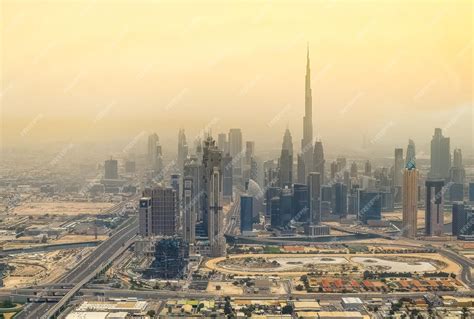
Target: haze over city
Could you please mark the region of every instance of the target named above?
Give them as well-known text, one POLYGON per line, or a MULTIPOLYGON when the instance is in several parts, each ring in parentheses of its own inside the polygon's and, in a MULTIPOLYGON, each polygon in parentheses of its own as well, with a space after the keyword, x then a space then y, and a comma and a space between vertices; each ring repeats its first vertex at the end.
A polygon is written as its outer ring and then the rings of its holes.
POLYGON ((0 3, 0 319, 163 319, 167 318, 278 319, 409 319, 474 318, 474 125, 472 52, 474 3, 470 1, 338 1, 234 1, 78 0, 46 1, 5 0, 0 3))
POLYGON ((296 5, 285 1, 221 3, 207 0, 194 7, 185 1, 175 3, 171 1, 83 1, 46 2, 8 1, 2 2, 2 145, 6 147, 91 142, 129 141, 141 132, 158 132, 165 148, 173 152, 178 128, 184 128, 192 136, 209 126, 215 133, 240 126, 246 135, 255 139, 262 151, 278 149, 281 137, 287 125, 297 139, 301 139, 301 125, 306 45, 310 45, 312 64, 315 133, 329 143, 331 152, 350 151, 359 153, 365 136, 372 149, 382 155, 391 154, 389 145, 403 146, 412 137, 427 154, 433 127, 443 127, 466 153, 472 155, 472 8, 469 1, 442 1, 433 6, 430 2, 377 2, 303 1, 296 5), (26 128, 30 128, 28 134, 20 134, 26 128))

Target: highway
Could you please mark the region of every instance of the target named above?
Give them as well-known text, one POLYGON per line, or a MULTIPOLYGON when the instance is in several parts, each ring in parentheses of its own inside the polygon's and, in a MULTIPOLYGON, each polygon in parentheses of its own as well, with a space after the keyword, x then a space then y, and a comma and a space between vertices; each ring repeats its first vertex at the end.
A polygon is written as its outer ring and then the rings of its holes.
POLYGON ((237 221, 240 220, 240 194, 238 193, 237 192, 236 197, 237 199, 233 202, 231 207, 227 215, 223 224, 225 225, 224 228, 224 234, 236 234, 240 233, 240 231, 237 226, 239 226, 238 225, 237 221))
MULTIPOLYGON (((90 255, 85 258, 74 268, 57 281, 58 283, 77 284, 69 291, 73 292, 63 298, 60 302, 60 306, 64 305, 70 297, 87 282, 91 275, 96 273, 98 269, 101 269, 111 262, 116 252, 123 249, 125 244, 131 240, 136 234, 138 230, 138 219, 136 215, 126 220, 121 226, 112 236, 97 247, 90 255)), ((56 311, 57 305, 54 303, 30 303, 25 306, 24 310, 15 317, 17 319, 33 319, 41 318, 48 314, 52 309, 56 311)), ((47 294, 49 289, 47 288, 38 294, 39 298, 47 294)), ((121 207, 116 208, 121 210, 121 207)))
POLYGON ((446 249, 438 249, 438 252, 442 255, 452 260, 458 264, 462 267, 460 275, 460 280, 467 284, 469 288, 474 290, 474 284, 471 271, 474 267, 474 261, 473 261, 450 250, 446 249))
MULTIPOLYGON (((149 300, 176 298, 212 299, 217 296, 210 294, 206 291, 185 291, 149 290, 113 289, 97 289, 83 288, 81 291, 82 297, 89 299, 93 296, 102 296, 106 298, 129 298, 127 297, 149 300)), ((424 296, 428 293, 440 296, 451 295, 470 297, 474 297, 474 291, 456 291, 420 292, 368 292, 346 293, 304 293, 292 292, 290 296, 294 299, 308 299, 315 298, 323 300, 336 300, 345 297, 360 297, 361 299, 382 298, 393 298, 408 297, 415 298, 424 296)), ((229 294, 229 296, 241 299, 250 299, 254 300, 261 299, 288 299, 288 292, 282 294, 272 293, 261 293, 249 295, 233 294, 229 294)), ((64 292, 69 291, 66 289, 56 289, 57 292, 64 292)), ((21 293, 28 293, 28 289, 22 289, 21 293)))

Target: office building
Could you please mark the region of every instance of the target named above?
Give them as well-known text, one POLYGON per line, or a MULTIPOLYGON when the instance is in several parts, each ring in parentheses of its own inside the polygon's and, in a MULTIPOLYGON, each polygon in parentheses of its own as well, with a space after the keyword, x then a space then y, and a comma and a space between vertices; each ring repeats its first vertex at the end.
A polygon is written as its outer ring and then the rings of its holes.
POLYGON ((255 142, 253 141, 246 141, 245 157, 245 161, 248 165, 249 164, 251 160, 255 155, 255 142))
POLYGON ((444 180, 427 180, 425 183, 426 192, 425 217, 425 236, 439 236, 443 235, 444 231, 444 188, 444 180))
POLYGON ((243 179, 244 183, 247 183, 249 179, 253 179, 256 180, 257 178, 257 164, 255 158, 255 142, 253 141, 246 141, 245 155, 243 163, 243 179))
POLYGON ((151 168, 153 168, 157 157, 157 147, 159 140, 159 136, 155 133, 153 133, 148 136, 147 154, 148 162, 148 163, 151 168))
POLYGON ((272 228, 275 228, 280 227, 281 223, 280 214, 280 197, 276 196, 272 198, 271 197, 269 206, 270 208, 270 220, 272 228))
POLYGON ((227 135, 224 133, 220 133, 219 135, 218 133, 217 145, 219 149, 223 154, 227 154, 229 152, 228 148, 227 135))
POLYGON ((357 179, 355 178, 351 178, 350 173, 349 171, 345 170, 343 174, 343 182, 347 189, 350 189, 352 181, 353 180, 357 179))
POLYGON ((186 159, 188 155, 188 146, 186 141, 186 137, 184 129, 180 129, 178 135, 178 159, 177 157, 178 162, 177 163, 179 172, 182 173, 184 168, 184 164, 186 159))
POLYGON ((359 177, 358 176, 358 170, 357 163, 354 161, 353 161, 350 168, 350 177, 355 178, 359 177))
POLYGON ((203 189, 205 193, 204 196, 204 220, 207 225, 207 231, 210 247, 210 253, 212 257, 218 257, 225 254, 225 242, 223 230, 222 199, 223 184, 222 163, 222 153, 217 147, 214 140, 209 136, 204 143, 203 154, 203 189))
POLYGON ((358 219, 365 224, 367 224, 369 220, 381 220, 381 213, 382 207, 381 196, 379 192, 360 190, 359 193, 359 208, 358 219))
POLYGON ((348 214, 354 215, 358 216, 357 215, 359 211, 359 185, 352 185, 348 197, 348 214))
POLYGON ((241 195, 240 198, 240 230, 242 235, 245 235, 246 232, 252 232, 253 228, 253 197, 248 195, 241 195))
MULTIPOLYGON (((203 199, 202 178, 202 167, 199 160, 196 156, 191 156, 186 159, 184 166, 183 179, 192 180, 192 184, 188 186, 188 191, 191 187, 193 202, 192 211, 194 212, 195 218, 195 223, 203 223, 202 206, 203 199)), ((183 183, 183 190, 184 188, 184 181, 183 183)))
POLYGON ((451 183, 449 189, 449 200, 452 202, 459 201, 463 201, 464 199, 464 184, 460 183, 450 182, 451 183))
POLYGON ((226 202, 228 202, 232 201, 233 195, 233 168, 232 157, 227 153, 222 159, 223 167, 222 172, 223 170, 223 197, 226 202))
MULTIPOLYGON (((175 191, 177 195, 177 198, 179 204, 180 202, 181 195, 180 190, 180 181, 181 177, 180 174, 171 174, 170 179, 170 185, 175 191)), ((183 167, 184 169, 184 166, 183 167)))
POLYGON ((194 142, 196 151, 195 152, 196 157, 198 160, 200 165, 201 164, 202 164, 203 155, 203 151, 202 142, 200 137, 197 137, 194 142))
POLYGON ((331 185, 322 185, 321 188, 321 201, 332 202, 332 196, 333 190, 331 185))
POLYGON ((430 170, 429 177, 433 179, 440 179, 447 180, 449 177, 449 172, 451 165, 450 145, 450 141, 449 137, 443 137, 441 128, 436 128, 431 143, 431 165, 430 170))
POLYGON ((330 177, 332 182, 337 181, 337 177, 338 169, 338 165, 337 161, 332 161, 330 165, 330 177))
POLYGON ((295 212, 293 195, 291 189, 287 188, 286 188, 284 189, 283 189, 280 196, 280 200, 279 211, 280 215, 279 219, 280 223, 279 227, 288 228, 290 225, 292 220, 296 214, 295 212))
POLYGON ((287 187, 291 187, 293 180, 292 169, 293 171, 293 156, 292 141, 291 134, 287 128, 283 140, 281 153, 279 161, 279 186, 282 188, 287 187))
POLYGON ((337 168, 337 172, 338 172, 342 171, 346 169, 347 161, 345 157, 338 157, 337 159, 336 157, 337 168))
POLYGON ((386 191, 381 191, 382 207, 382 212, 393 212, 395 207, 394 206, 394 200, 393 193, 390 191, 388 191, 384 190, 386 191))
POLYGON ((129 174, 132 174, 136 172, 136 162, 134 161, 127 160, 125 163, 125 172, 129 174))
POLYGON ((303 157, 303 161, 305 167, 302 179, 303 180, 299 182, 305 183, 306 177, 312 170, 313 166, 313 134, 312 111, 312 100, 311 77, 310 63, 309 52, 309 47, 307 53, 307 59, 305 81, 305 114, 303 120, 303 137, 301 143, 301 153, 303 157))
POLYGON ((347 214, 347 187, 343 183, 337 182, 333 184, 333 189, 332 193, 333 197, 332 202, 333 208, 332 213, 340 217, 345 217, 347 214))
POLYGON ((104 179, 108 179, 110 180, 117 179, 119 178, 118 173, 118 161, 113 159, 109 159, 111 160, 106 160, 104 164, 104 171, 105 169, 104 175, 104 179))
POLYGON ((407 166, 404 170, 403 175, 403 204, 402 227, 402 234, 406 237, 415 238, 417 234, 417 222, 418 200, 418 181, 419 175, 418 171, 414 165, 412 165, 415 161, 407 161, 407 166))
POLYGON ((402 186, 403 178, 404 158, 403 160, 403 149, 401 148, 396 148, 394 154, 394 164, 393 181, 393 185, 396 187, 400 187, 402 186))
POLYGON ((308 222, 310 214, 309 209, 310 208, 309 201, 309 192, 308 185, 304 184, 299 184, 295 183, 293 186, 293 212, 292 216, 295 222, 308 222))
POLYGON ((372 174, 372 168, 371 163, 368 159, 365 163, 364 168, 364 174, 365 176, 369 176, 369 178, 372 174))
POLYGON ((188 176, 183 178, 183 193, 182 197, 183 207, 183 238, 185 242, 190 243, 194 243, 196 238, 196 233, 195 229, 196 227, 197 211, 199 203, 199 197, 195 191, 194 186, 195 181, 192 176, 188 176))
POLYGON ((282 146, 282 150, 287 150, 289 154, 289 155, 293 156, 293 147, 292 136, 290 131, 287 127, 286 129, 283 138, 282 146))
POLYGON ((405 166, 407 168, 410 162, 414 162, 416 159, 416 155, 415 144, 413 140, 409 139, 406 153, 405 166))
POLYGON ((305 163, 302 154, 298 154, 297 157, 297 183, 303 184, 305 181, 305 163))
POLYGON ((230 129, 228 136, 229 149, 229 153, 233 160, 233 181, 234 185, 243 185, 242 159, 244 155, 243 153, 242 144, 243 142, 241 129, 235 128, 230 129))
POLYGON ((152 219, 152 201, 150 197, 142 197, 139 201, 139 213, 138 211, 139 219, 139 234, 143 237, 147 237, 152 235, 152 229, 151 231, 152 222, 151 217, 152 219))
POLYGON ((143 197, 150 197, 151 199, 152 210, 151 221, 151 234, 155 235, 172 236, 176 235, 178 227, 178 219, 179 215, 177 195, 175 190, 171 187, 167 187, 157 186, 158 187, 144 189, 143 197))
POLYGON ((313 158, 313 171, 319 173, 321 177, 321 183, 324 184, 325 182, 325 162, 323 146, 321 141, 316 141, 315 144, 313 158))
POLYGON ((321 181, 321 177, 320 173, 315 172, 311 172, 308 176, 308 183, 307 181, 309 193, 310 212, 310 216, 309 220, 310 224, 319 224, 321 220, 320 207, 320 199, 321 185, 322 185, 321 181))
POLYGON ((452 235, 456 236, 461 235, 461 229, 467 224, 468 220, 468 213, 469 207, 462 202, 455 202, 452 206, 452 235))
POLYGON ((451 183, 464 184, 465 178, 465 171, 462 160, 462 153, 461 149, 455 149, 453 153, 453 165, 450 169, 450 179, 451 183))
POLYGON ((468 197, 470 202, 474 202, 474 182, 470 182, 469 184, 468 197))
POLYGON ((268 160, 263 163, 264 181, 264 187, 268 188, 269 187, 276 187, 278 184, 278 174, 279 176, 278 169, 278 162, 274 160, 268 160))
POLYGON ((268 187, 265 193, 265 214, 267 218, 271 219, 271 199, 275 197, 279 197, 281 193, 281 188, 277 187, 268 187))

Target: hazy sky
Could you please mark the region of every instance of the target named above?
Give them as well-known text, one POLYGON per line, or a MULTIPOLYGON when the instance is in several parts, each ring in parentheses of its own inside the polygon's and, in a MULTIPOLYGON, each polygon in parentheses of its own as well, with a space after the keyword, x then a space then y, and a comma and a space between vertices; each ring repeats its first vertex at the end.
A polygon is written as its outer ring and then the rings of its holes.
POLYGON ((472 153, 473 125, 473 83, 472 78, 473 6, 471 1, 241 1, 81 0, 69 1, 3 0, 1 4, 1 89, 2 143, 7 146, 90 140, 131 139, 156 131, 164 142, 176 143, 178 128, 185 127, 189 141, 205 128, 211 128, 214 135, 235 126, 243 128, 244 140, 256 140, 258 150, 279 147, 286 125, 292 131, 295 147, 299 148, 302 131, 306 45, 310 45, 315 132, 335 151, 361 147, 364 133, 371 147, 389 150, 396 146, 405 147, 410 136, 421 148, 427 145, 435 127, 442 127, 451 138, 452 147, 462 146, 467 154, 472 153))

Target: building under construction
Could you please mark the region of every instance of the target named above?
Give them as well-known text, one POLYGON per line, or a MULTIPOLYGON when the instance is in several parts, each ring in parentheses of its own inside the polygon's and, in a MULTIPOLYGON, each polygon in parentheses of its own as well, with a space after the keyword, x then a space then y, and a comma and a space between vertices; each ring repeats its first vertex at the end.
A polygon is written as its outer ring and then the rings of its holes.
POLYGON ((154 260, 148 269, 143 272, 143 276, 148 279, 153 278, 172 279, 177 278, 181 278, 185 275, 189 258, 189 245, 183 239, 175 237, 165 238, 158 241, 155 245, 154 260))

